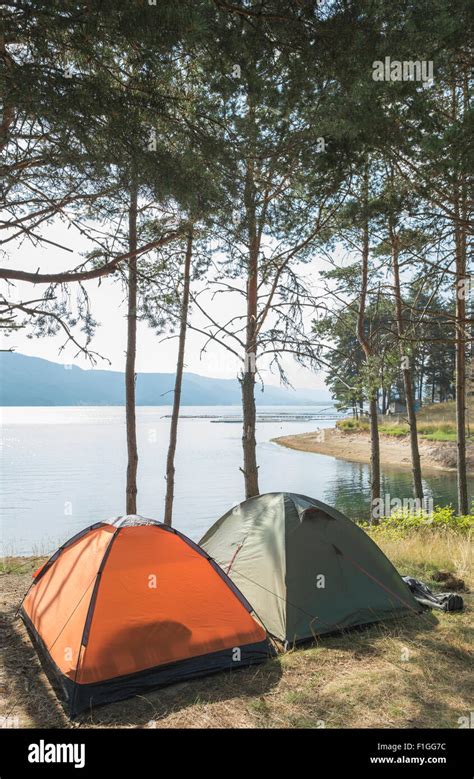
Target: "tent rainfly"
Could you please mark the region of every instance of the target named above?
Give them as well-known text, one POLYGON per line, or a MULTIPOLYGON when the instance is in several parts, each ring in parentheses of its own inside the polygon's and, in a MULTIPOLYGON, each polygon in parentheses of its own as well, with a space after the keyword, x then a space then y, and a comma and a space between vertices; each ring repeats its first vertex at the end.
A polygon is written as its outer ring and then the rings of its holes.
POLYGON ((222 568, 249 601, 270 634, 282 641, 298 643, 314 636, 413 612, 419 612, 420 608, 394 567, 380 549, 362 529, 335 509, 310 497, 289 493, 269 493, 249 499, 229 511, 213 525, 200 541, 202 547, 222 568))
POLYGON ((204 551, 182 534, 158 522, 134 515, 92 525, 65 543, 37 572, 22 605, 21 615, 56 687, 67 702, 71 717, 94 705, 119 700, 167 684, 264 661, 272 652, 265 631, 251 614, 251 607, 232 582, 204 551))

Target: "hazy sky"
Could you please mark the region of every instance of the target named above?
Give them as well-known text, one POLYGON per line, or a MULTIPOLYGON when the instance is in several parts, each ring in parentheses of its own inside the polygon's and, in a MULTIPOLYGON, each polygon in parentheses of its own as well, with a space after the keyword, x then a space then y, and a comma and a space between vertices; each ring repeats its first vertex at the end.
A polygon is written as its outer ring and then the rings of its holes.
MULTIPOLYGON (((126 341, 126 309, 124 301, 124 291, 119 281, 113 281, 106 277, 99 285, 97 280, 87 282, 85 286, 91 299, 93 316, 100 324, 90 347, 108 359, 112 364, 99 360, 96 367, 104 369, 124 370, 126 341)), ((28 243, 14 249, 9 246, 9 257, 2 260, 4 265, 33 271, 38 269, 42 272, 55 272, 74 268, 82 259, 80 252, 89 247, 87 243, 65 225, 59 222, 47 234, 52 240, 73 249, 73 253, 51 246, 35 247, 28 243)), ((216 344, 210 343, 205 353, 201 353, 205 338, 201 335, 188 330, 186 354, 186 371, 212 377, 233 378, 237 375, 238 363, 228 351, 216 344)), ((139 323, 137 351, 137 372, 174 372, 176 363, 177 339, 173 338, 164 340, 144 323, 139 323)), ((2 336, 2 348, 13 348, 19 352, 63 363, 74 363, 82 367, 91 367, 82 355, 75 358, 76 348, 72 343, 59 355, 59 350, 65 339, 65 334, 37 339, 28 338, 27 331, 15 333, 8 338, 2 336)), ((294 387, 318 389, 325 387, 323 373, 316 374, 308 369, 300 368, 290 356, 283 362, 289 378, 294 387)), ((212 313, 217 321, 224 322, 233 314, 241 313, 243 299, 236 295, 233 303, 228 295, 215 296, 212 302, 212 313)), ((16 283, 16 294, 12 291, 11 298, 20 296, 25 300, 32 300, 40 296, 42 289, 26 283, 16 283)), ((264 381, 269 384, 278 384, 280 378, 259 364, 264 381)), ((317 259, 305 267, 305 273, 315 279, 322 264, 317 259)), ((193 318, 197 326, 202 326, 204 320, 193 318)), ((77 327, 78 340, 82 342, 83 338, 77 327)))

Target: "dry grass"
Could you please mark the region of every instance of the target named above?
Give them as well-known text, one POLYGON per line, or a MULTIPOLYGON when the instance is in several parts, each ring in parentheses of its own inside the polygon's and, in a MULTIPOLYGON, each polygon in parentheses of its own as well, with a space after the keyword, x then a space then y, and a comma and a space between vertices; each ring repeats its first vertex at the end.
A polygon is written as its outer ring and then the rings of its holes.
POLYGON ((437 532, 432 530, 419 530, 401 538, 385 537, 376 533, 373 538, 402 575, 412 575, 418 578, 430 580, 434 571, 444 570, 452 573, 464 580, 469 589, 474 588, 474 577, 472 564, 473 550, 471 534, 464 534, 447 530, 437 532))
MULTIPOLYGON (((454 400, 443 403, 436 403, 423 406, 417 414, 417 426, 420 437, 433 441, 456 441, 456 413, 454 400)), ((406 419, 406 414, 392 416, 381 416, 379 422, 379 432, 386 435, 403 436, 408 435, 409 429, 406 419)), ((365 418, 358 420, 349 418, 337 421, 336 426, 339 430, 349 432, 357 430, 367 432, 369 428, 369 421, 365 418)), ((467 404, 468 418, 472 427, 474 423, 474 399, 470 397, 467 404)), ((472 438, 473 432, 470 428, 468 432, 472 438)))
MULTIPOLYGON (((16 560, 14 572, 1 575, 3 610, 0 632, 4 646, 0 685, 0 716, 16 717, 15 724, 21 727, 74 727, 203 728, 345 727, 458 728, 458 719, 472 710, 472 642, 471 595, 466 595, 467 607, 464 613, 429 613, 376 625, 366 629, 323 638, 306 649, 293 650, 262 666, 201 679, 167 688, 123 702, 98 708, 74 724, 68 721, 45 676, 21 623, 12 617, 31 577, 19 572, 16 560)), ((376 539, 403 574, 422 575, 430 585, 429 575, 438 567, 455 573, 472 583, 467 538, 453 534, 435 535, 420 542, 420 534, 402 539, 376 539)))
POLYGON ((44 556, 27 557, 15 556, 7 556, 9 557, 0 558, 0 574, 16 573, 23 574, 32 574, 48 558, 44 556))

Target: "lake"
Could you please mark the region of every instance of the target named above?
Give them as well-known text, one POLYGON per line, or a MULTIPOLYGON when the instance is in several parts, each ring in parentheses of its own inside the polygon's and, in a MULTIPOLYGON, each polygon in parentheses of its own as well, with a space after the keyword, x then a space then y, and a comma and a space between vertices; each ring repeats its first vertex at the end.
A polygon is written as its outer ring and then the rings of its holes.
MULTIPOLYGON (((125 472, 126 468, 125 417, 123 407, 1 408, 2 430, 0 532, 2 554, 25 555, 47 553, 84 526, 124 513, 125 472)), ((216 422, 220 418, 241 415, 238 407, 203 407, 182 407, 178 436, 174 514, 174 526, 197 541, 213 522, 233 505, 243 500, 243 478, 241 472, 241 424, 216 422)), ((315 420, 310 417, 320 410, 317 406, 303 407, 260 407, 259 415, 273 420, 259 423, 257 433, 261 491, 291 491, 310 495, 334 506, 353 518, 367 516, 369 501, 369 471, 366 465, 338 460, 332 457, 287 449, 271 442, 272 438, 334 426, 334 420, 315 420)), ((171 407, 160 406, 137 408, 139 453, 138 510, 143 515, 161 519, 165 489, 164 473, 171 407)), ((454 474, 441 472, 425 479, 425 492, 437 503, 455 502, 456 486, 454 474)), ((384 467, 382 493, 401 499, 411 497, 410 471, 384 467)))

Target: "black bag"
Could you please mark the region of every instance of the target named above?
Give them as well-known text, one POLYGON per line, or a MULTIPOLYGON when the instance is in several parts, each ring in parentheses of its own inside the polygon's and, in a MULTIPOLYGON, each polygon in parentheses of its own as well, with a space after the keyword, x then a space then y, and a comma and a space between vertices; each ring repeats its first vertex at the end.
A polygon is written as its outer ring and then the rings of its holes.
POLYGON ((463 611, 464 605, 462 597, 455 593, 445 593, 435 594, 422 582, 412 577, 402 577, 413 595, 418 602, 428 608, 433 608, 448 612, 455 611, 463 611))

